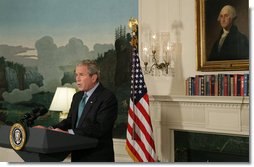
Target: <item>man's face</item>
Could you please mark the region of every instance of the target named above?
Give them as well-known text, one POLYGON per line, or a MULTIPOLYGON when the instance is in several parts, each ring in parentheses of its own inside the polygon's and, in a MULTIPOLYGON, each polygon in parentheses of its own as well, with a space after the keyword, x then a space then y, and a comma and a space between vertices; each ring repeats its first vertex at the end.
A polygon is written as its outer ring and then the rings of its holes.
POLYGON ((221 27, 225 29, 225 30, 229 30, 232 25, 232 21, 233 22, 231 15, 230 17, 230 13, 228 9, 227 8, 223 8, 220 13, 219 18, 220 23, 221 27))
POLYGON ((96 85, 97 75, 95 74, 91 76, 90 76, 88 71, 88 67, 84 65, 80 65, 76 67, 76 71, 75 72, 76 76, 76 80, 77 86, 80 91, 88 91, 94 87, 96 85))

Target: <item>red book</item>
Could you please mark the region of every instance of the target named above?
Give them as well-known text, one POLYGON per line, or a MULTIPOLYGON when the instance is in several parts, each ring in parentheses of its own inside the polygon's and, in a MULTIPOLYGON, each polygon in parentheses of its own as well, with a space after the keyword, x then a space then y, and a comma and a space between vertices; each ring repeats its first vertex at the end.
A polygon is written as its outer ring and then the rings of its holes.
POLYGON ((236 79, 237 77, 236 88, 236 96, 241 96, 241 78, 242 74, 237 74, 237 75, 236 79))
POLYGON ((196 75, 195 78, 195 91, 194 95, 199 95, 199 75, 196 75))
POLYGON ((228 76, 226 75, 224 75, 223 80, 224 78, 224 82, 222 83, 224 83, 223 88, 224 86, 224 96, 228 96, 228 76))
POLYGON ((240 85, 241 83, 240 90, 240 96, 244 96, 244 75, 241 75, 240 80, 240 85))
POLYGON ((189 82, 188 84, 189 78, 185 80, 185 95, 188 96, 189 94, 188 95, 189 91, 189 82))

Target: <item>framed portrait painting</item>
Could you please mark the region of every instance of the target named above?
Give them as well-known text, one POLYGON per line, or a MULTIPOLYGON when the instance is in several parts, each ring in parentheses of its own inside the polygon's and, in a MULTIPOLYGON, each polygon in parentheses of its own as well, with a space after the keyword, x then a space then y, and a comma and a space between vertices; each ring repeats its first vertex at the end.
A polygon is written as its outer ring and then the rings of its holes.
POLYGON ((242 71, 249 70, 249 7, 248 0, 222 0, 218 1, 210 0, 196 0, 196 19, 197 25, 196 29, 197 41, 197 71, 242 71))

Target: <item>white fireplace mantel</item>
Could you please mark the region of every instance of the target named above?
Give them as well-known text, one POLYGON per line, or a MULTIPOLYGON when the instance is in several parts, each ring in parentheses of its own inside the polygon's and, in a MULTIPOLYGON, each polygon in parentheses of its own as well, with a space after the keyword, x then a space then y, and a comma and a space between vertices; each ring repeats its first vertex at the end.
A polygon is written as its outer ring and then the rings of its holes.
POLYGON ((230 134, 243 135, 249 135, 249 97, 217 96, 150 96, 150 111, 153 123, 156 128, 159 125, 166 126, 171 129, 190 130, 210 132, 230 134))
POLYGON ((152 120, 154 130, 154 134, 156 145, 157 152, 159 159, 163 162, 174 162, 174 130, 193 131, 205 133, 212 133, 228 135, 247 136, 249 135, 249 97, 244 97, 236 96, 238 97, 228 96, 150 96, 150 112, 152 120))

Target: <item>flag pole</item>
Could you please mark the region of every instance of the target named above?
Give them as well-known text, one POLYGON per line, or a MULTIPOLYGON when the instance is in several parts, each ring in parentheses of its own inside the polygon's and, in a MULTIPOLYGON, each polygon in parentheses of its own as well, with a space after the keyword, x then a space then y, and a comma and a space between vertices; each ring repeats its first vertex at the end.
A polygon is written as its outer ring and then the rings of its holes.
MULTIPOLYGON (((129 20, 129 21, 128 25, 131 30, 131 38, 132 36, 130 43, 132 47, 132 51, 134 49, 137 50, 138 48, 138 22, 136 18, 135 20, 132 16, 129 20)), ((132 104, 133 111, 134 113, 132 133, 132 140, 135 140, 135 128, 136 116, 135 99, 134 100, 135 96, 135 83, 133 80, 132 87, 132 95, 131 93, 133 103, 132 104)), ((133 78, 134 76, 135 78, 135 66, 134 68, 135 63, 132 63, 133 78)), ((132 54, 131 59, 132 57, 132 62, 134 57, 133 55, 134 54, 132 54)), ((132 53, 133 53, 134 52, 130 52, 132 53)))
MULTIPOLYGON (((130 29, 131 29, 131 38, 132 36, 130 43, 132 47, 132 49, 138 49, 138 39, 137 35, 138 27, 138 23, 137 19, 135 19, 132 17, 131 17, 128 24, 130 29)), ((134 115, 132 129, 132 140, 133 140, 137 139, 135 137, 135 125, 136 119, 136 115, 135 98, 134 100, 135 96, 135 91, 134 93, 135 89, 134 90, 135 86, 135 82, 132 82, 132 89, 131 93, 132 91, 131 97, 132 95, 132 106, 134 115)), ((134 68, 135 63, 132 63, 133 77, 135 77, 135 66, 134 68)), ((133 54, 132 55, 132 62, 133 60, 133 54)), ((132 53, 134 52, 130 52, 132 53)))

